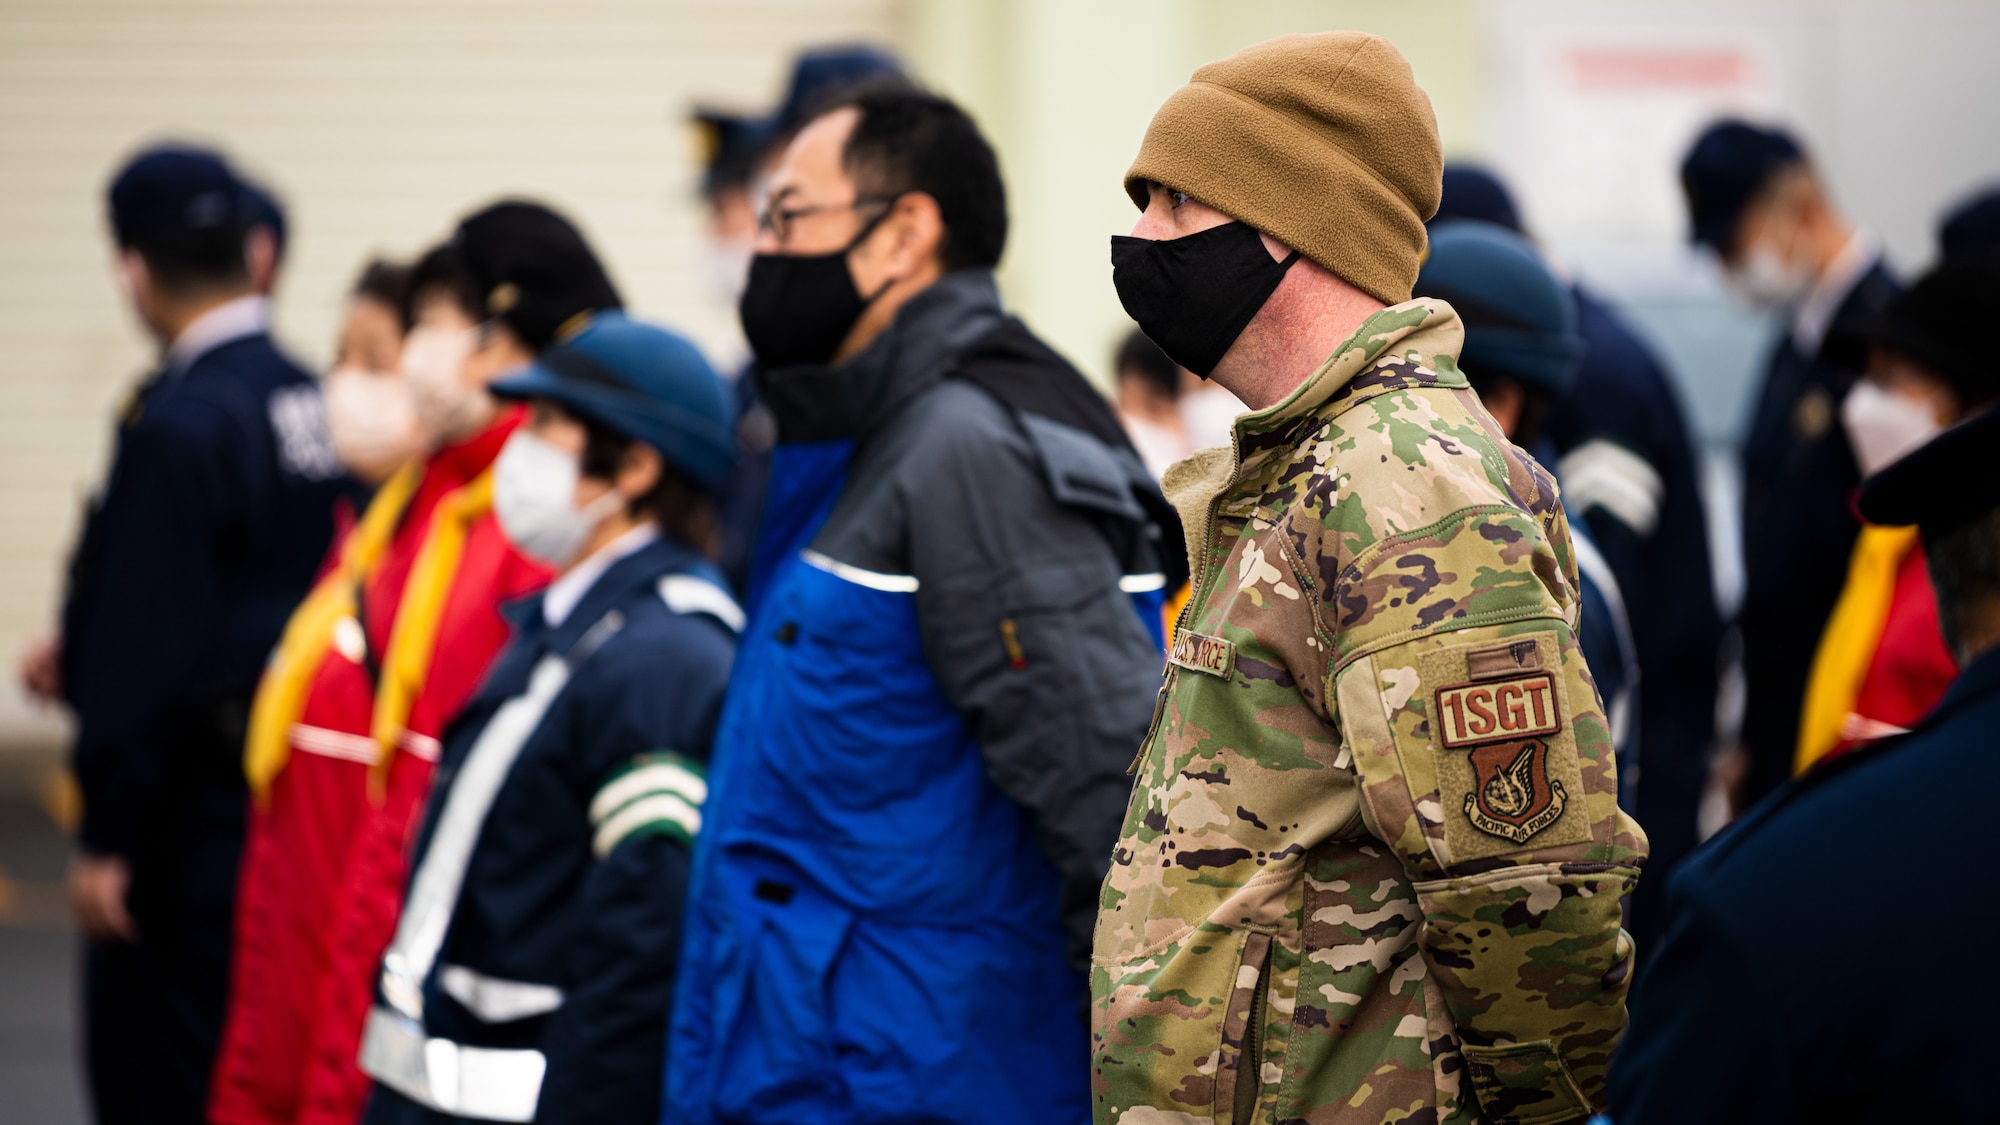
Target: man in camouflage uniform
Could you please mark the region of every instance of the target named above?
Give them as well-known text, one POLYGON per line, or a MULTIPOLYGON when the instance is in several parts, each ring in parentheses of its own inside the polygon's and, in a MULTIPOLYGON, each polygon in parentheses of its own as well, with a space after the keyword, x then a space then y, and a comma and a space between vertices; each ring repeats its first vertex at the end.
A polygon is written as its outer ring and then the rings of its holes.
POLYGON ((1606 1066, 1623 1027, 1632 949, 1619 917, 1646 851, 1641 829, 1617 810, 1614 754, 1598 693, 1577 647, 1577 580, 1567 525, 1550 475, 1507 441, 1455 365, 1464 330, 1448 304, 1408 297, 1439 190, 1441 156, 1430 106, 1396 49, 1376 37, 1333 33, 1277 39, 1201 69, 1156 115, 1126 185, 1143 214, 1132 239, 1113 239, 1114 276, 1125 307, 1176 361, 1229 387, 1253 409, 1236 422, 1233 448, 1203 451, 1169 470, 1165 487, 1185 518, 1196 588, 1179 626, 1099 915, 1093 971, 1093 1083, 1099 1125, 1488 1121, 1536 1125, 1583 1118, 1601 1101, 1606 1066))

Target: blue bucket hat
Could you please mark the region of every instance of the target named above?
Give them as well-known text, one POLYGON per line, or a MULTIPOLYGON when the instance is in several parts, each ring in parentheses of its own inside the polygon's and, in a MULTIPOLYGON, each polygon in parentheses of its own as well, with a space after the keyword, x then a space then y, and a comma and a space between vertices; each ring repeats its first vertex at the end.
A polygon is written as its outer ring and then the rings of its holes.
POLYGON ((1725 253, 1731 249, 1743 212, 1777 172, 1805 160, 1801 146, 1785 131, 1759 127, 1740 120, 1723 120, 1708 127, 1692 145, 1681 165, 1681 180, 1691 219, 1691 241, 1725 253))
POLYGON ((709 363, 691 343, 671 331, 611 311, 596 314, 580 331, 542 354, 519 373, 491 384, 489 392, 505 399, 544 398, 615 433, 649 444, 669 463, 711 490, 721 486, 734 464, 734 447, 727 391, 709 363))
POLYGON ((165 143, 137 153, 116 175, 108 190, 109 218, 118 245, 128 248, 161 237, 245 229, 259 220, 259 201, 219 153, 202 147, 165 143))
POLYGON ((1430 252, 1418 275, 1414 292, 1450 302, 1465 326, 1465 341, 1458 363, 1476 383, 1481 374, 1505 375, 1560 396, 1572 386, 1583 350, 1573 294, 1550 270, 1534 247, 1519 235, 1491 223, 1463 220, 1442 225, 1430 234, 1430 252))

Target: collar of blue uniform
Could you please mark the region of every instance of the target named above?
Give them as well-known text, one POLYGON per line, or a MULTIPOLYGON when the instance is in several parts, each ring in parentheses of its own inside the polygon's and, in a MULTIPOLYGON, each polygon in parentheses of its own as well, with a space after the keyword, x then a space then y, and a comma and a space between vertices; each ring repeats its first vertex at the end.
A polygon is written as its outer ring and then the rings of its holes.
POLYGON ((1961 671, 1940 701, 1919 725, 1919 730, 1933 725, 1948 714, 2000 693, 2000 646, 1976 657, 1961 671))
POLYGON ((721 589, 727 589, 715 565, 688 546, 663 536, 613 563, 595 581, 559 626, 548 627, 542 613, 544 594, 540 592, 504 605, 501 611, 518 639, 537 638, 546 651, 559 655, 567 654, 607 613, 633 594, 635 590, 656 584, 663 576, 677 573, 694 575, 713 582, 721 589))
POLYGON ((962 270, 948 274, 904 304, 887 330, 860 353, 835 367, 811 366, 756 372, 759 392, 776 420, 781 442, 815 442, 866 437, 913 397, 945 376, 957 356, 1000 326, 1005 318, 995 280, 989 270, 962 270))

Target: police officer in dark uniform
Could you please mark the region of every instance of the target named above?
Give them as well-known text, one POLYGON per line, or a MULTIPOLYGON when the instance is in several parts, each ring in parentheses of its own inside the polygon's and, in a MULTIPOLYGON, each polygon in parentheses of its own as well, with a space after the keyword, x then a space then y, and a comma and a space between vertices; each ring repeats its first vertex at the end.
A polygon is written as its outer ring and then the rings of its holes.
POLYGON ((100 1122, 200 1122, 223 1011, 233 890, 246 808, 241 756, 247 703, 268 652, 329 548, 337 498, 350 487, 330 447, 317 383, 268 337, 266 288, 277 256, 267 209, 218 154, 196 148, 158 147, 139 154, 113 180, 108 198, 120 269, 133 307, 163 350, 160 370, 140 387, 119 419, 115 458, 72 559, 60 637, 60 691, 77 718, 72 764, 83 795, 83 816, 70 880, 72 900, 85 936, 85 1043, 90 1085, 100 1122))
POLYGON ((1976 883, 1991 836, 1993 798, 2000 782, 2000 486, 1991 453, 2000 442, 2000 411, 1989 410, 1949 430, 1869 479, 1860 492, 1860 514, 1873 523, 1919 526, 1946 642, 1964 670, 1942 700, 1911 733, 1854 752, 1786 786, 1689 861, 1670 891, 1674 913, 1664 943, 1638 979, 1631 1025, 1611 1075, 1612 1118, 1617 1124, 1974 1121, 1994 1118, 1989 1017, 2000 1005, 2000 978, 1984 970, 1985 937, 2000 928, 2000 900, 1976 883))
POLYGON ((1718 253, 1733 289, 1750 303, 1787 315, 1745 438, 1743 520, 1746 591, 1739 617, 1746 696, 1742 735, 1749 770, 1737 796, 1747 805, 1791 774, 1807 676, 1819 637, 1841 589, 1859 524, 1851 508, 1859 471, 1839 420, 1841 404, 1866 359, 1865 330, 1901 289, 1885 268, 1875 241, 1841 217, 1799 144, 1787 134, 1736 120, 1712 124, 1694 143, 1680 169, 1695 241, 1718 253))
MULTIPOLYGON (((1632 813, 1644 826, 1653 852, 1634 898, 1628 927, 1644 956, 1661 930, 1667 875, 1698 843, 1697 816, 1713 746, 1723 621, 1717 603, 1697 453, 1676 388, 1654 352, 1603 299, 1582 283, 1571 283, 1583 351, 1572 386, 1550 406, 1546 427, 1565 501, 1582 520, 1617 581, 1629 622, 1639 670, 1636 738, 1620 744, 1621 783, 1632 813)), ((1444 171, 1442 203, 1430 226, 1462 219, 1484 220, 1521 232, 1519 212, 1502 182, 1481 168, 1449 164, 1444 171)))

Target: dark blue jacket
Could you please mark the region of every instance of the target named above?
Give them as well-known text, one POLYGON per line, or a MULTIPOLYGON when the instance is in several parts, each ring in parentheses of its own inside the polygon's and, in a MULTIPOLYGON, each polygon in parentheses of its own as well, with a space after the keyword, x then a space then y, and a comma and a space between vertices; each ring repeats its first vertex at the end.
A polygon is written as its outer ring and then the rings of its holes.
POLYGON ((1774 353, 1743 450, 1745 599, 1740 615, 1746 699, 1742 739, 1751 760, 1747 797, 1754 800, 1790 777, 1806 682, 1822 630, 1843 586, 1859 522, 1852 505, 1859 474, 1840 419, 1840 405, 1866 359, 1862 333, 1900 289, 1879 264, 1864 275, 1841 304, 1816 355, 1803 355, 1787 332, 1774 353))
POLYGON ((1702 496, 1700 459, 1671 379, 1647 345, 1602 300, 1580 286, 1575 291, 1585 351, 1575 386, 1553 409, 1548 430, 1560 456, 1556 466, 1566 502, 1581 512, 1623 595, 1639 671, 1635 738, 1619 744, 1622 800, 1646 830, 1652 849, 1646 876, 1635 893, 1631 927, 1643 954, 1659 931, 1668 873, 1698 842, 1697 813, 1712 748, 1723 633, 1702 496))
MULTIPOLYGON (((422 1038, 516 1053, 501 1060, 516 1074, 544 1065, 535 1122, 647 1123, 658 1119, 664 1039, 692 841, 700 826, 708 754, 741 620, 719 570, 678 544, 657 540, 609 566, 559 626, 546 625, 541 594, 507 608, 517 634, 448 733, 415 847, 404 915, 388 954, 375 1021, 412 1022, 393 981, 397 956, 412 965, 411 943, 431 916, 447 928, 414 990, 422 1038), (569 673, 509 762, 504 760, 506 727, 528 721, 545 663, 569 673), (449 852, 469 841, 472 849, 458 881, 448 878, 449 852)), ((363 1064, 380 1082, 365 1119, 373 1125, 472 1119, 436 1110, 452 1104, 434 1071, 414 1090, 381 1072, 396 1070, 396 1035, 371 1025, 363 1064)))
POLYGON ((80 841, 90 851, 133 857, 137 880, 186 860, 164 896, 187 906, 189 894, 228 909, 243 813, 242 740, 250 695, 292 609, 307 591, 333 537, 335 499, 352 489, 332 454, 316 382, 261 334, 226 342, 146 382, 120 420, 113 466, 73 556, 62 621, 64 691, 78 719, 73 762, 85 799, 80 841))
POLYGON ((988 274, 953 274, 903 307, 889 332, 844 366, 764 376, 780 434, 751 585, 750 619, 718 740, 708 817, 698 852, 669 1058, 665 1122, 1085 1122, 1090 1116, 1084 960, 1102 880, 1130 790, 1125 770, 1148 725, 1160 663, 1158 537, 1133 489, 1153 487, 1129 445, 1099 439, 1118 432, 1108 409, 1071 368, 1002 314, 988 274), (988 360, 1020 365, 1005 387, 1074 385, 1087 409, 1063 420, 1015 409, 978 381, 988 360))
POLYGON ((1853 754, 1783 788, 1687 861, 1670 890, 1673 911, 1668 936, 1637 981, 1631 1026, 1610 1075, 1611 1115, 1616 1125, 1847 1122, 1956 1122, 1994 1119, 1990 1013, 2000 1009, 2000 978, 1982 967, 1988 939, 2000 928, 2000 899, 1977 886, 1977 872, 1991 836, 1993 794, 2000 791, 2000 650, 1974 661, 1914 733, 1853 754))

